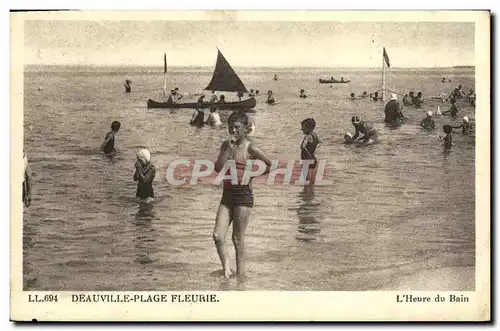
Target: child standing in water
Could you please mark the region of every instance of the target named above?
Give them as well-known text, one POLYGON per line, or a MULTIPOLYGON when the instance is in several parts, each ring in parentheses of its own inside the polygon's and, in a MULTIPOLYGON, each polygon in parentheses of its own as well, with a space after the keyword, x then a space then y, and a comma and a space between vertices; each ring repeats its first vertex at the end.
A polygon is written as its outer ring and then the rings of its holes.
POLYGON ((469 122, 469 118, 466 116, 464 116, 463 119, 462 124, 458 126, 454 126, 451 128, 456 129, 462 129, 462 134, 464 135, 468 135, 472 130, 472 126, 469 122))
POLYGON ((443 145, 445 149, 450 149, 452 145, 452 134, 451 136, 452 131, 452 127, 449 125, 443 125, 443 130, 446 135, 447 136, 443 137, 444 143, 443 145))
POLYGON ((454 99, 450 99, 450 102, 451 106, 449 110, 442 113, 442 115, 447 115, 448 113, 450 114, 452 118, 456 118, 458 111, 456 104, 456 100, 454 99))
POLYGON ((136 196, 141 203, 148 204, 152 202, 154 198, 154 192, 152 184, 155 177, 155 166, 151 162, 151 157, 150 153, 148 149, 140 149, 136 154, 137 160, 135 164, 136 170, 134 176, 134 181, 138 181, 136 196))
POLYGON ((317 135, 314 131, 316 124, 315 120, 312 118, 307 118, 301 122, 301 129, 305 136, 301 144, 301 160, 312 160, 315 162, 313 164, 309 165, 309 169, 307 175, 307 180, 311 183, 309 184, 314 184, 314 181, 317 169, 317 159, 315 155, 315 151, 318 146, 321 142, 317 135))
POLYGON ((22 195, 22 200, 25 206, 29 207, 31 203, 32 186, 32 175, 30 167, 28 161, 27 157, 24 151, 23 152, 24 174, 23 178, 22 195))
POLYGON ((426 118, 425 118, 420 122, 420 126, 425 129, 428 130, 434 130, 435 126, 435 123, 433 119, 432 120, 433 113, 432 111, 428 111, 427 114, 426 118))
POLYGON ((101 150, 104 154, 111 155, 116 153, 115 146, 114 148, 115 142, 115 137, 116 133, 120 130, 121 124, 117 121, 113 121, 111 125, 111 131, 106 134, 105 139, 101 146, 101 150))
POLYGON ((222 124, 219 114, 217 111, 216 107, 212 106, 210 108, 210 113, 207 120, 206 119, 205 124, 212 126, 218 126, 222 124))
POLYGON ((233 184, 230 179, 223 181, 223 195, 217 213, 213 237, 215 244, 222 266, 225 278, 229 278, 232 273, 226 253, 225 244, 225 239, 229 226, 233 224, 232 240, 235 248, 236 258, 237 276, 243 278, 245 274, 245 244, 244 239, 250 213, 254 203, 251 180, 246 184, 241 182, 244 170, 246 166, 247 160, 262 160, 267 166, 265 173, 269 172, 271 161, 266 154, 259 149, 254 143, 249 141, 247 137, 252 131, 253 124, 248 115, 242 112, 235 112, 230 115, 227 121, 230 138, 222 143, 219 155, 215 164, 215 171, 218 173, 223 170, 224 166, 228 160, 232 160, 236 163, 236 167, 238 171, 238 184, 233 184))

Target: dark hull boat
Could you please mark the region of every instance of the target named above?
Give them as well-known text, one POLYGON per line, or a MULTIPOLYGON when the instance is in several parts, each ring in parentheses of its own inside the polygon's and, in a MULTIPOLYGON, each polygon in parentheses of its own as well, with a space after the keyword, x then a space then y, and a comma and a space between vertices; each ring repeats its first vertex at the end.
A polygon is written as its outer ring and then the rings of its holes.
MULTIPOLYGON (((211 81, 203 90, 212 91, 240 93, 248 93, 248 91, 239 77, 219 50, 218 51, 217 60, 211 81)), ((232 102, 220 102, 214 103, 204 102, 200 104, 196 102, 178 103, 159 102, 149 99, 147 102, 147 108, 165 108, 169 109, 174 108, 199 108, 197 109, 208 108, 214 105, 217 109, 236 110, 244 109, 245 110, 254 108, 256 105, 256 100, 253 96, 248 99, 232 102)))
POLYGON ((217 103, 211 103, 205 102, 200 105, 195 102, 187 103, 175 103, 159 102, 149 99, 147 103, 147 108, 163 108, 167 109, 184 108, 193 108, 204 109, 213 106, 220 110, 228 110, 251 109, 256 106, 256 99, 253 97, 250 98, 245 100, 233 102, 217 103))
POLYGON ((320 77, 319 82, 319 83, 326 84, 346 84, 350 82, 350 80, 342 81, 327 79, 321 79, 320 77))

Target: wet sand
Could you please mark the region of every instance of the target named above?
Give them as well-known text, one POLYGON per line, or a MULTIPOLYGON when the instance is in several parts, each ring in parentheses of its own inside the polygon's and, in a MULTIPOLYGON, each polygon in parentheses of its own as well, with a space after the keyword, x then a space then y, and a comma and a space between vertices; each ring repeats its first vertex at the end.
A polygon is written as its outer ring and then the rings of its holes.
POLYGON ((475 272, 473 267, 446 267, 444 268, 436 268, 419 271, 413 274, 397 277, 395 280, 384 286, 379 290, 406 290, 410 291, 419 290, 425 291, 440 290, 444 288, 450 291, 457 290, 455 291, 472 290, 475 288, 475 272))

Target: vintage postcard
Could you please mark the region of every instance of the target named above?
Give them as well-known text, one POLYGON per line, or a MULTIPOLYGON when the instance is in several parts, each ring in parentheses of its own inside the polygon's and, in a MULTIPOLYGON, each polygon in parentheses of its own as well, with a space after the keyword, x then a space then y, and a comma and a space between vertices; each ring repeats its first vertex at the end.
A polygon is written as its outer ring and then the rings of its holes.
POLYGON ((11 12, 11 21, 11 287, 11 320, 19 321, 490 321, 490 15, 489 11, 70 11, 66 12, 11 12))

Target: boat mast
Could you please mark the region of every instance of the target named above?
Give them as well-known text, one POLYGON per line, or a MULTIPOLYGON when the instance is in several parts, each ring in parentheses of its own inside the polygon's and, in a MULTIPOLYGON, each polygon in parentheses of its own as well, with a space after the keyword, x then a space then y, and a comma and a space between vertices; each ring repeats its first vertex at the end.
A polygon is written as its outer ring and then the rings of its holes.
POLYGON ((385 95, 385 62, 384 56, 382 56, 382 92, 381 97, 382 101, 385 101, 384 95, 385 95))

